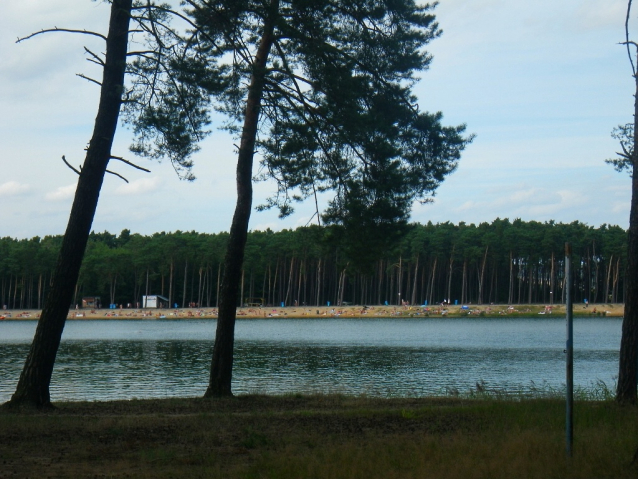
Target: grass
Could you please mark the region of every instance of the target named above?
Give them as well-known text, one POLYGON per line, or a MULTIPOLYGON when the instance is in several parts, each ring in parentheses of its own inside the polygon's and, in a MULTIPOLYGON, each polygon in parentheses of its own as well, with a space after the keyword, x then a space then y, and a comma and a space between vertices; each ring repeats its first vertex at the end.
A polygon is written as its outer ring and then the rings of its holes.
POLYGON ((617 406, 613 401, 577 401, 575 406, 574 457, 570 462, 565 458, 564 403, 557 399, 501 399, 487 396, 471 398, 377 398, 294 394, 283 396, 250 395, 227 399, 176 399, 57 404, 57 410, 47 413, 0 411, 0 477, 143 477, 270 478, 545 478, 621 478, 638 476, 638 464, 631 462, 638 446, 638 408, 617 406))

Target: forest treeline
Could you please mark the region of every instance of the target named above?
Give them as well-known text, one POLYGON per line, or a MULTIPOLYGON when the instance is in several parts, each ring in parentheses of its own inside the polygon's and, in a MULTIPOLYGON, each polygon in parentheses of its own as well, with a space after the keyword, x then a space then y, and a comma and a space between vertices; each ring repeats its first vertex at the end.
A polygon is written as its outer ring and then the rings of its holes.
MULTIPOLYGON (((569 224, 501 219, 491 223, 471 224, 462 223, 410 224, 389 249, 366 248, 367 243, 376 244, 375 238, 359 238, 354 246, 338 226, 323 227, 311 226, 277 232, 269 230, 249 233, 241 285, 242 302, 270 305, 383 304, 431 304, 445 301, 479 304, 564 303, 564 242, 572 243, 575 290, 574 301, 623 302, 627 232, 620 227, 605 225, 595 228, 579 222, 569 224)), ((145 294, 158 294, 167 297, 171 304, 213 307, 217 305, 228 233, 164 232, 144 236, 125 229, 118 235, 107 233, 91 233, 74 300, 75 305, 85 296, 100 296, 103 305, 118 304, 137 306, 145 294)), ((0 299, 10 309, 40 309, 49 287, 62 236, 48 236, 20 240, 7 237, 0 239, 0 299)))

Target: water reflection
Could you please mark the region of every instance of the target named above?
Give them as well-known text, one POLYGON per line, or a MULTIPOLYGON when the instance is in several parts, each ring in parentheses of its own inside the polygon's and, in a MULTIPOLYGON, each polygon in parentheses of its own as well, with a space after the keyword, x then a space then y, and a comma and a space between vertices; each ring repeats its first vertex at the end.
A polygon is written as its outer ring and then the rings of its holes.
MULTIPOLYGON (((520 319, 511 320, 406 320, 384 319, 349 320, 345 319, 307 320, 247 320, 238 322, 233 389, 236 393, 334 392, 388 396, 417 396, 442 393, 449 389, 467 390, 482 380, 490 387, 512 392, 528 390, 534 383, 557 389, 564 383, 564 319, 520 319)), ((58 355, 51 390, 52 400, 92 400, 187 396, 201 396, 206 389, 215 325, 213 321, 74 321, 68 323, 58 355)), ((612 386, 617 370, 620 319, 576 320, 575 331, 575 384, 586 388, 599 379, 612 386)), ((0 403, 8 400, 14 389, 35 328, 33 322, 1 322, 0 327, 0 403)))

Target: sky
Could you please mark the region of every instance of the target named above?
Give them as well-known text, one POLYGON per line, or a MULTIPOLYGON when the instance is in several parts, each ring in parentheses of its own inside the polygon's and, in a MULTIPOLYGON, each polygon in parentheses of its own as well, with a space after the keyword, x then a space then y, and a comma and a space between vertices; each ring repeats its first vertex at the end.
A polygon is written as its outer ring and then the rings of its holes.
MULTIPOLYGON (((411 220, 420 223, 463 222, 476 224, 502 218, 570 223, 576 220, 597 227, 604 223, 628 228, 631 188, 629 174, 617 172, 603 160, 614 157, 619 145, 609 135, 614 126, 632 121, 634 83, 624 41, 626 0, 442 0, 434 12, 443 34, 426 48, 434 56, 429 70, 422 73, 415 89, 422 111, 442 111, 444 125, 464 124, 477 137, 466 149, 455 172, 442 183, 431 203, 414 205, 411 220)), ((105 3, 86 0, 25 0, 0 3, 0 237, 27 238, 64 233, 78 176, 61 162, 62 154, 76 167, 82 163, 97 109, 99 87, 75 75, 99 76, 98 68, 86 61, 84 47, 103 52, 101 40, 86 35, 50 33, 16 44, 16 39, 45 28, 58 27, 107 32, 109 8, 105 3)), ((132 134, 120 126, 112 153, 130 159, 152 171, 147 174, 118 163, 109 166, 131 182, 107 174, 92 229, 119 234, 124 228, 143 235, 175 230, 215 233, 229 230, 235 203, 236 140, 216 128, 222 125, 217 120, 195 159, 195 182, 180 181, 169 162, 159 163, 134 157, 128 150, 132 134)), ((297 206, 295 214, 281 221, 275 211, 251 213, 250 230, 294 228, 313 222, 314 205, 310 202, 297 206)), ((266 182, 255 184, 254 205, 264 202, 275 186, 266 182)), ((638 40, 638 6, 630 21, 630 36, 638 40)))

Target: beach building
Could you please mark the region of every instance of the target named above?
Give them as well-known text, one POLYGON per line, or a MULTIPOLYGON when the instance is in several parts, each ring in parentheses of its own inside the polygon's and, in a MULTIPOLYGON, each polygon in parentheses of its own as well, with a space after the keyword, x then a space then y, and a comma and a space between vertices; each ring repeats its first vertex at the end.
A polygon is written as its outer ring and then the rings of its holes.
POLYGON ((169 307, 169 299, 160 295, 142 295, 142 308, 152 308, 161 309, 169 307))
POLYGON ((82 298, 82 308, 86 308, 97 309, 101 308, 101 298, 98 296, 88 296, 82 298))

